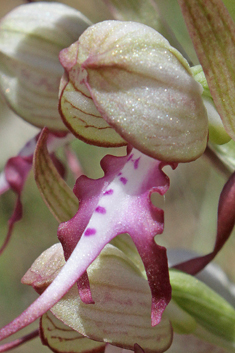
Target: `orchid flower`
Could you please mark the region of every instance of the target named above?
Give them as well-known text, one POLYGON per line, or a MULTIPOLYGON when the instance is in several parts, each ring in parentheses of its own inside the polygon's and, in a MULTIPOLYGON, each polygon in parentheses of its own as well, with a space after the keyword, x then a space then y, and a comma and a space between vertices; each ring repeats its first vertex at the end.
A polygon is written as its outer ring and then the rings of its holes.
MULTIPOLYGON (((234 331, 233 308, 214 294, 203 287, 195 285, 191 276, 172 271, 170 284, 166 253, 166 249, 156 244, 154 236, 163 232, 163 211, 153 205, 150 198, 154 191, 163 196, 169 187, 169 179, 161 169, 168 164, 174 169, 181 162, 190 162, 201 156, 206 148, 208 136, 208 125, 207 114, 214 116, 217 112, 214 106, 211 115, 204 105, 202 95, 206 89, 199 84, 202 76, 197 76, 198 71, 192 70, 180 52, 154 29, 165 31, 161 18, 151 20, 152 28, 142 23, 121 21, 106 21, 93 25, 83 32, 90 22, 76 11, 57 4, 32 4, 15 11, 3 20, 0 32, 2 38, 0 83, 6 99, 11 107, 25 119, 40 127, 45 125, 53 131, 70 131, 78 138, 95 145, 107 147, 127 146, 127 154, 121 157, 107 156, 100 162, 104 172, 103 178, 93 180, 83 176, 77 179, 73 193, 56 171, 46 149, 47 129, 43 130, 38 140, 34 156, 34 167, 35 179, 46 204, 60 223, 58 237, 63 247, 64 261, 59 247, 59 268, 53 267, 52 272, 41 269, 46 254, 36 267, 40 282, 29 272, 29 281, 42 295, 15 320, 0 331, 0 339, 4 339, 41 317, 41 334, 45 343, 54 338, 50 334, 50 330, 67 331, 63 324, 68 325, 71 339, 83 339, 83 335, 99 342, 109 342, 126 349, 164 352, 171 345, 172 334, 170 320, 176 332, 198 334, 212 341, 219 331, 221 336, 217 343, 234 351, 234 331), (151 304, 144 305, 143 318, 151 314, 152 328, 148 320, 124 340, 125 333, 134 322, 133 318, 137 309, 144 302, 133 294, 133 302, 125 297, 118 310, 119 314, 125 308, 132 319, 125 321, 125 329, 119 332, 107 327, 106 316, 102 319, 103 325, 99 331, 88 326, 88 332, 79 321, 94 307, 93 328, 102 318, 94 312, 106 309, 99 309, 99 300, 92 288, 92 267, 105 251, 116 252, 107 244, 122 233, 129 233, 144 264, 137 277, 134 293, 141 294, 145 272, 151 292, 151 304), (61 71, 54 57, 61 48, 59 59, 65 71, 60 83, 59 98, 59 115, 56 108, 58 81, 61 71), (78 292, 86 314, 74 318, 72 301, 78 302, 78 292), (203 292, 203 304, 199 303, 196 307, 202 315, 192 310, 192 299, 183 300, 185 293, 192 296, 194 305, 199 294, 203 292), (157 339, 146 338, 145 326, 157 339), (33 21, 25 26, 24 22, 29 13, 33 21), (183 281, 191 285, 182 285, 178 295, 178 282, 183 281), (45 15, 52 16, 52 27, 48 26, 48 20, 45 15), (219 320, 214 324, 211 318, 219 314, 219 320), (213 301, 213 311, 208 306, 209 298, 213 301), (176 303, 176 320, 174 316, 174 299, 176 303), (45 31, 48 27, 50 33, 45 36, 45 31), (55 313, 56 319, 47 311, 55 313), (228 329, 221 330, 224 324, 228 329), (171 284, 173 298, 171 302, 171 284), (11 27, 17 34, 12 33, 11 27)), ((234 212, 226 212, 234 208, 234 175, 222 191, 218 212, 218 232, 214 251, 208 255, 177 266, 192 274, 201 270, 218 252, 230 234, 234 223, 234 212)), ((213 73, 206 75, 215 105, 223 117, 224 125, 209 122, 221 139, 221 130, 224 134, 223 143, 233 136, 233 119, 222 89, 218 95, 213 73)), ((97 290, 105 304, 110 303, 103 278, 99 281, 104 292, 97 290)), ((113 15, 120 16, 124 12, 111 0, 108 5, 113 15)), ((85 343, 92 349, 104 350, 104 343, 85 343)), ((18 190, 19 196, 29 167, 23 167, 23 180, 18 190)), ((118 265, 127 285, 131 276, 118 265)), ((150 13, 155 6, 146 0, 144 7, 150 13)), ((110 304, 113 312, 118 296, 111 297, 110 304)), ((110 318, 120 324, 124 319, 113 314, 110 318)), ((112 266, 103 263, 101 268, 111 268, 109 276, 113 276, 112 266)), ((69 351, 74 348, 66 344, 59 349, 69 351)), ((190 19, 182 0, 183 14, 190 19)), ((168 31, 171 43, 178 40, 168 31)), ((53 350, 59 348, 53 342, 48 344, 53 350)), ((10 346, 5 345, 2 351, 6 351, 10 346)), ((211 17, 214 12, 208 7, 211 17)), ((223 9, 222 16, 227 14, 223 9)))

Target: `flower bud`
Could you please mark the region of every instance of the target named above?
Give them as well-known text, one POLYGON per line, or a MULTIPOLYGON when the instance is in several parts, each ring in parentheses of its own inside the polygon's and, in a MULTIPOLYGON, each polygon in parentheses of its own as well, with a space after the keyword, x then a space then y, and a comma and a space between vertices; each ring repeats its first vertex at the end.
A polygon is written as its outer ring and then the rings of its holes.
POLYGON ((203 153, 206 147, 208 131, 207 114, 201 98, 202 88, 193 78, 188 64, 179 52, 175 49, 155 30, 142 24, 132 22, 106 21, 92 26, 86 30, 76 43, 60 53, 60 61, 65 69, 65 73, 61 85, 60 109, 63 120, 67 126, 75 135, 89 143, 102 146, 114 146, 129 143, 142 152, 154 158, 172 162, 187 162, 195 159, 203 153))
POLYGON ((62 74, 62 69, 58 59, 58 55, 60 50, 74 42, 85 29, 92 23, 79 12, 65 5, 54 3, 33 3, 19 6, 2 19, 0 23, 0 88, 6 100, 11 108, 21 117, 34 125, 41 127, 46 126, 54 130, 67 130, 62 122, 58 112, 58 95, 59 81, 62 74))

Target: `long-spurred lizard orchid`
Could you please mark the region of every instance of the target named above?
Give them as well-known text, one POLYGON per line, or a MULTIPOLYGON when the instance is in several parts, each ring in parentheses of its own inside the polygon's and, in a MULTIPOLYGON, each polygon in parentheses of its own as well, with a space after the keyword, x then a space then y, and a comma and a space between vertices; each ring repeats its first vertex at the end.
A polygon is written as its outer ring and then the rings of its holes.
MULTIPOLYGON (((64 249, 66 264, 58 276, 36 301, 18 318, 1 330, 0 337, 4 338, 35 320, 58 302, 74 283, 78 281, 78 288, 83 301, 90 304, 93 300, 87 276, 85 271, 99 254, 105 245, 117 235, 123 233, 129 233, 139 251, 145 267, 152 295, 152 325, 159 324, 164 310, 171 297, 171 290, 168 273, 166 250, 155 243, 154 236, 163 231, 163 212, 153 206, 150 199, 152 192, 165 193, 168 187, 168 179, 162 171, 164 165, 194 160, 203 153, 207 142, 208 128, 207 115, 201 99, 201 87, 193 78, 187 62, 164 38, 151 28, 137 23, 108 21, 93 26, 83 33, 78 42, 61 52, 60 59, 66 71, 61 84, 60 109, 63 119, 76 135, 83 136, 89 129, 89 142, 106 146, 130 144, 129 150, 126 156, 118 158, 107 156, 102 162, 102 167, 105 173, 104 177, 95 181, 89 180, 84 177, 78 179, 74 191, 80 202, 78 213, 69 221, 60 225, 58 235, 64 249), (88 122, 83 120, 88 117, 88 122)), ((43 136, 38 143, 38 149, 44 140, 43 136)))
MULTIPOLYGON (((105 22, 89 28, 77 43, 61 52, 60 59, 66 73, 62 79, 60 97, 60 110, 64 122, 75 135, 86 141, 97 145, 110 146, 130 145, 127 156, 118 159, 108 156, 101 162, 106 176, 95 181, 83 177, 77 180, 74 191, 80 202, 79 210, 71 220, 61 224, 58 234, 63 246, 66 263, 60 273, 38 299, 18 318, 1 331, 2 339, 30 323, 49 309, 77 282, 80 297, 86 303, 91 303, 94 299, 90 290, 86 269, 100 253, 105 245, 118 234, 128 232, 132 237, 144 263, 152 294, 152 324, 160 323, 162 314, 170 298, 170 289, 165 250, 155 244, 153 237, 163 230, 162 212, 151 204, 150 197, 152 192, 164 193, 168 186, 168 181, 161 168, 167 163, 175 167, 174 162, 187 162, 195 159, 203 153, 207 143, 207 115, 201 99, 202 88, 193 79, 188 65, 181 55, 162 37, 148 27, 134 23, 118 22, 105 22)), ((45 131, 40 138, 35 156, 35 170, 37 178, 36 155, 45 144, 45 131)))

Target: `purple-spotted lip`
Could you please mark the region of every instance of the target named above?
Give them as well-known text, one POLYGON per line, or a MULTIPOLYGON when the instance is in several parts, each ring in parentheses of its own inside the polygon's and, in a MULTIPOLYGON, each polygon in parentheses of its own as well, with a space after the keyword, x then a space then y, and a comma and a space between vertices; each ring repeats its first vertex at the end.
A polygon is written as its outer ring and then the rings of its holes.
POLYGON ((108 195, 112 195, 114 191, 113 189, 108 189, 110 190, 106 190, 103 194, 104 196, 108 195))
POLYGON ((128 181, 127 178, 123 177, 120 177, 119 181, 120 180, 122 184, 126 185, 128 181))
POLYGON ((95 228, 87 228, 85 232, 84 233, 85 236, 88 236, 95 235, 97 231, 96 230, 95 228))
POLYGON ((105 207, 99 206, 97 206, 95 210, 95 212, 102 214, 106 214, 106 212, 107 212, 105 207))

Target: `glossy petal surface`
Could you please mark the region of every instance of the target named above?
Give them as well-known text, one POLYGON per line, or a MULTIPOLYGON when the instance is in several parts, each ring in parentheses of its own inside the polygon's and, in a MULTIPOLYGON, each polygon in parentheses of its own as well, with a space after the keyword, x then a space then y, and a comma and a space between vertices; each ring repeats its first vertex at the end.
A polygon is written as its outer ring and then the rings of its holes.
MULTIPOLYGON (((206 146, 208 130, 207 114, 202 102, 200 85, 193 79, 187 63, 180 53, 175 49, 157 32, 151 28, 141 24, 132 22, 106 21, 90 27, 83 33, 78 42, 61 52, 60 60, 65 69, 66 74, 60 101, 60 108, 64 122, 73 133, 86 141, 90 143, 106 146, 108 142, 99 134, 99 130, 109 129, 107 125, 101 126, 90 136, 85 136, 79 125, 82 121, 83 129, 88 130, 92 124, 86 119, 86 115, 93 114, 99 123, 106 121, 123 139, 142 152, 156 159, 173 162, 184 162, 194 160, 202 154, 206 146), (88 107, 86 112, 83 106, 88 107)), ((115 145, 118 141, 113 141, 110 135, 110 145, 115 145)))

